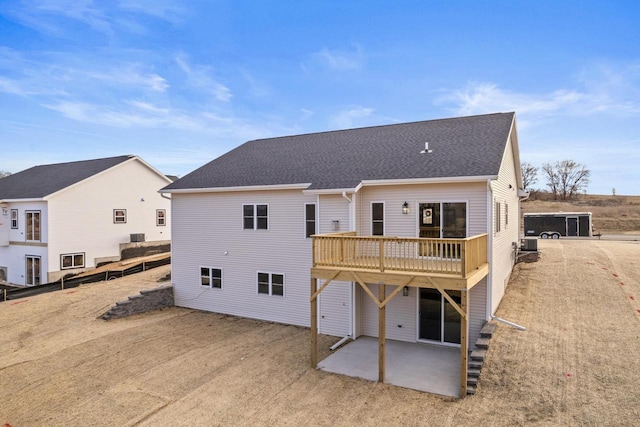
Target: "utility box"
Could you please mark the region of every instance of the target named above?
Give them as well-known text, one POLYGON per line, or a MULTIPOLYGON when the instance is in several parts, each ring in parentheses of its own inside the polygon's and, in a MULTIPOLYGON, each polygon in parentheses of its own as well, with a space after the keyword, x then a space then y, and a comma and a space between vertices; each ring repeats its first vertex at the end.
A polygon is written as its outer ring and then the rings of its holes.
POLYGON ((133 233, 131 234, 130 235, 130 242, 132 243, 145 242, 145 234, 143 233, 133 233))

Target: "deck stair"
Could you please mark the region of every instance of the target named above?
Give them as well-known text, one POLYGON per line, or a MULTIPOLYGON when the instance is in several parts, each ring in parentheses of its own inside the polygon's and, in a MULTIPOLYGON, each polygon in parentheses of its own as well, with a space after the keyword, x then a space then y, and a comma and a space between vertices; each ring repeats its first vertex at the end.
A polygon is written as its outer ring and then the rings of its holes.
POLYGON ((467 394, 472 395, 476 393, 477 386, 486 355, 489 348, 490 341, 495 331, 497 326, 495 322, 486 322, 480 332, 480 337, 476 340, 475 349, 470 353, 467 377, 467 394))

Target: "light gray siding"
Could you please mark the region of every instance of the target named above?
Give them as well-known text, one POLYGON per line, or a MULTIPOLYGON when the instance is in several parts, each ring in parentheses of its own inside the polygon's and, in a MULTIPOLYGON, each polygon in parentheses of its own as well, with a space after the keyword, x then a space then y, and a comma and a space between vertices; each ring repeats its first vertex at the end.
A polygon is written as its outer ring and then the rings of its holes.
MULTIPOLYGON (((402 295, 402 291, 395 296, 386 306, 386 335, 388 339, 411 342, 417 342, 417 288, 411 288, 407 297, 402 295)), ((379 328, 378 323, 378 308, 369 295, 361 289, 359 293, 361 312, 360 311, 361 335, 377 337, 379 328)), ((397 287, 390 285, 386 285, 386 295, 388 296, 397 287)), ((378 297, 378 285, 369 285, 369 289, 378 297)))
POLYGON ((173 239, 172 244, 172 279, 174 283, 176 305, 234 315, 297 325, 309 326, 309 272, 311 265, 311 239, 305 238, 304 215, 305 202, 316 203, 316 196, 304 196, 300 191, 270 191, 187 194, 172 194, 173 239), (243 204, 269 204, 269 230, 243 230, 243 204), (285 275, 284 297, 263 295, 257 292, 257 272, 278 273, 285 275), (219 268, 223 270, 223 289, 209 289, 200 285, 200 266, 219 268))
MULTIPOLYGON (((319 296, 319 331, 323 334, 345 337, 351 333, 351 294, 352 284, 348 282, 340 282, 336 281, 328 285, 319 296)), ((338 221, 340 232, 349 231, 349 202, 340 195, 321 195, 319 199, 319 233, 334 233, 334 221, 338 221)))
POLYGON ((515 260, 514 244, 517 245, 519 238, 519 220, 518 216, 519 202, 517 191, 516 173, 512 140, 510 140, 506 147, 500 169, 498 180, 492 182, 492 236, 491 257, 490 261, 491 267, 490 311, 489 315, 494 314, 505 292, 515 260), (497 212, 495 207, 496 203, 500 203, 500 231, 495 230, 497 212))

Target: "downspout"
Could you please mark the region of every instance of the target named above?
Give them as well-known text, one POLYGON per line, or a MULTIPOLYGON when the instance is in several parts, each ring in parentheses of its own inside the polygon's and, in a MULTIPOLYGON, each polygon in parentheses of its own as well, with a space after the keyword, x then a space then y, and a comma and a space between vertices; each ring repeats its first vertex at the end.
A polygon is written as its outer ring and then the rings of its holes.
POLYGON ((161 197, 166 199, 168 200, 172 200, 171 197, 166 196, 165 193, 160 193, 161 197))
POLYGON ((486 312, 486 320, 491 319, 493 314, 492 310, 493 264, 492 260, 493 256, 493 195, 492 180, 488 178, 487 183, 487 246, 488 244, 487 253, 487 261, 489 265, 489 272, 487 277, 486 312))

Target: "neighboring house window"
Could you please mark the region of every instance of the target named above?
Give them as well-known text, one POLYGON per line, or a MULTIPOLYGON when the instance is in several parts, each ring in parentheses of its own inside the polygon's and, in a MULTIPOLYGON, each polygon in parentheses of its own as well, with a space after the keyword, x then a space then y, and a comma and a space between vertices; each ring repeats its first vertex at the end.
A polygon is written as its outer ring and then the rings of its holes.
POLYGON ((11 228, 14 229, 18 229, 18 209, 11 209, 11 228))
POLYGON ((308 238, 312 235, 316 233, 316 204, 309 203, 305 205, 305 237, 308 238))
POLYGON ((264 204, 244 204, 243 207, 243 229, 268 229, 268 205, 264 204))
POLYGON ((115 209, 113 210, 114 220, 113 218, 114 223, 126 223, 127 219, 126 218, 126 209, 115 209))
POLYGON ((201 267, 201 285, 206 287, 213 288, 222 289, 222 270, 220 269, 208 267, 201 267))
POLYGON ((371 204, 372 220, 372 235, 384 235, 384 203, 379 202, 375 202, 371 204))
POLYGON ((495 232, 500 232, 501 230, 501 206, 500 202, 496 202, 495 205, 495 232))
POLYGON ((40 211, 26 211, 26 241, 41 241, 41 215, 40 211))
POLYGON ((261 294, 281 296, 284 296, 284 274, 268 273, 258 272, 258 293, 261 294))
POLYGON ((85 253, 74 253, 72 254, 65 254, 61 255, 61 269, 78 268, 85 266, 85 253))
POLYGON ((164 209, 157 209, 156 212, 156 225, 159 226, 165 226, 166 224, 166 210, 164 209))

